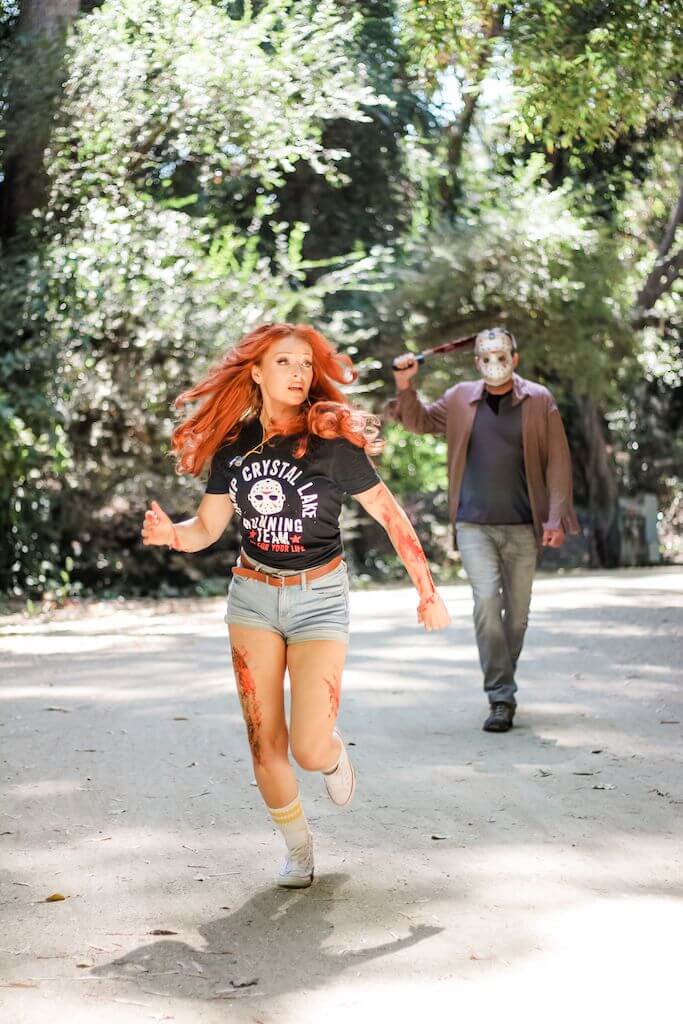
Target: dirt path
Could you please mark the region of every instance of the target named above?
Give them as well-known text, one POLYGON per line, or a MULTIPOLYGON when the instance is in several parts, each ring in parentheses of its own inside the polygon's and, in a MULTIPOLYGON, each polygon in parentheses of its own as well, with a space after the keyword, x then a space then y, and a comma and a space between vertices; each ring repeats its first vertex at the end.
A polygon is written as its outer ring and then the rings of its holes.
POLYGON ((358 769, 359 787, 353 810, 339 814, 323 798, 319 777, 304 777, 301 788, 316 834, 319 879, 308 893, 286 893, 270 886, 280 851, 254 788, 227 653, 220 601, 97 605, 84 614, 62 613, 46 623, 15 618, 0 622, 3 789, 0 964, 0 1017, 11 1024, 101 1024, 146 1021, 324 1024, 391 1020, 498 1021, 515 1007, 513 1020, 680 1021, 679 955, 683 921, 683 699, 683 570, 645 570, 539 579, 521 671, 519 726, 503 737, 482 733, 483 710, 466 585, 445 590, 455 624, 448 633, 429 637, 415 626, 413 595, 406 589, 353 594, 353 636, 341 720, 358 769), (67 899, 44 903, 55 891, 67 899))

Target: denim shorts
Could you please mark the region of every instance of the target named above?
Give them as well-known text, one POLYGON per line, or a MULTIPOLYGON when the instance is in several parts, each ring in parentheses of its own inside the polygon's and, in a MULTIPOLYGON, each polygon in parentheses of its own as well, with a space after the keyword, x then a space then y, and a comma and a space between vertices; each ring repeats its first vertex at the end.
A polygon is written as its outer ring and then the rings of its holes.
POLYGON ((348 643, 349 623, 349 596, 347 565, 343 560, 335 570, 319 578, 290 586, 277 587, 246 577, 233 575, 229 588, 226 621, 230 625, 241 625, 273 632, 279 635, 289 644, 315 640, 337 640, 348 643))

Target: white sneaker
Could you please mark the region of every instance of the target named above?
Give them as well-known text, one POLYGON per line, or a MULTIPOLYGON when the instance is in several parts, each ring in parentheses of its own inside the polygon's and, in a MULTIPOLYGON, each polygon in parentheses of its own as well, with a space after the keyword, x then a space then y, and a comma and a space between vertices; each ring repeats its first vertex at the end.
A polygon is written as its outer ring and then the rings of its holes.
POLYGON ((356 786, 355 773, 339 731, 335 729, 333 733, 339 740, 341 744, 341 754, 337 767, 331 773, 323 773, 323 777, 329 798, 338 806, 347 806, 352 800, 356 786))
POLYGON ((310 838, 302 847, 290 852, 283 862, 276 877, 276 884, 281 887, 292 888, 303 888, 311 886, 314 876, 313 842, 310 838))

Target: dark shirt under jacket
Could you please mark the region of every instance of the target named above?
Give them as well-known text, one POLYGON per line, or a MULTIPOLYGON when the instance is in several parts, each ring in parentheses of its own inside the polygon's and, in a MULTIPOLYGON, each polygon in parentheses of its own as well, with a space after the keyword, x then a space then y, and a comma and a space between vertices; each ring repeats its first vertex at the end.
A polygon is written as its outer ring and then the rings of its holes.
POLYGON ((479 402, 469 442, 456 521, 461 522, 494 525, 532 524, 533 519, 529 498, 524 462, 522 434, 522 404, 513 404, 511 391, 503 395, 492 395, 487 392, 479 402))

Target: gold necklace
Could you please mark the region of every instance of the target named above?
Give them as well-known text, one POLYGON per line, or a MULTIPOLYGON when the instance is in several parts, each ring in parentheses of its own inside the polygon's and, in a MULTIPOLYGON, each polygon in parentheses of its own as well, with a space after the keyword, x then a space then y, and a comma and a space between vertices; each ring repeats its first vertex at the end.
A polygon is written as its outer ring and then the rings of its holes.
POLYGON ((238 468, 241 467, 245 460, 252 454, 262 454, 266 439, 266 428, 262 423, 262 438, 259 444, 258 444, 243 455, 233 459, 231 464, 238 468))

